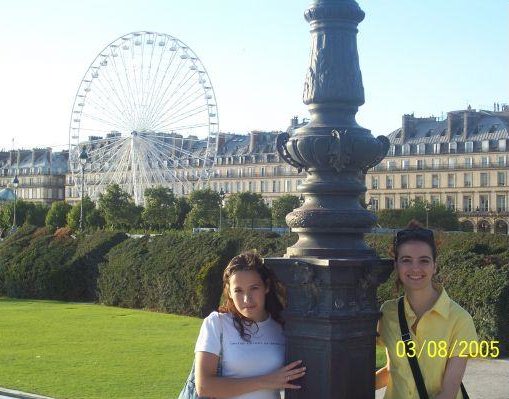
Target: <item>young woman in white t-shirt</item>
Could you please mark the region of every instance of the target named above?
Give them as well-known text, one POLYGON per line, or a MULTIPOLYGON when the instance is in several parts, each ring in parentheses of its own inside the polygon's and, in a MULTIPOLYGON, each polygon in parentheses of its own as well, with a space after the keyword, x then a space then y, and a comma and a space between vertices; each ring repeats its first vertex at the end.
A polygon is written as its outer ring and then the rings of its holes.
POLYGON ((285 346, 285 339, 282 331, 283 321, 281 314, 284 298, 284 290, 272 271, 265 266, 261 257, 254 253, 249 252, 238 255, 230 261, 223 274, 223 305, 218 312, 212 312, 203 322, 195 348, 196 364, 196 388, 199 396, 242 399, 279 399, 281 389, 300 389, 292 382, 305 374, 305 368, 299 360, 284 366, 285 346), (222 373, 219 377, 217 373, 220 352, 222 373))

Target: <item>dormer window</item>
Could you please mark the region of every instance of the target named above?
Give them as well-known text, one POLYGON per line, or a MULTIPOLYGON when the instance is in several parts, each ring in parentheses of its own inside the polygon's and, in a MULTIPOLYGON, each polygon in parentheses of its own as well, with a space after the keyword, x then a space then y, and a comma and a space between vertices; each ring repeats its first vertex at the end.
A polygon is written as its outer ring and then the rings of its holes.
POLYGON ((461 127, 456 130, 456 135, 461 135, 463 132, 463 128, 461 127))
POLYGON ((445 136, 447 131, 448 130, 444 128, 440 134, 440 136, 445 136))
POLYGON ((396 135, 396 138, 401 138, 401 133, 402 133, 401 129, 399 130, 398 131, 396 135))
POLYGON ((425 137, 431 137, 432 132, 433 134, 433 129, 430 129, 426 132, 425 137))
POLYGON ((495 124, 491 126, 489 130, 489 133, 493 133, 498 130, 499 126, 499 124, 495 124))

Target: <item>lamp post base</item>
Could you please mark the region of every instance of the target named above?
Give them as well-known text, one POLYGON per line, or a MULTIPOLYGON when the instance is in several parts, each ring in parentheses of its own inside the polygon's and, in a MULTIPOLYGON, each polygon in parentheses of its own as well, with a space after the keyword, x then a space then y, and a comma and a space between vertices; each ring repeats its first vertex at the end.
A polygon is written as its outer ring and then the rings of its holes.
POLYGON ((284 313, 285 321, 285 334, 287 338, 287 362, 302 359, 307 368, 305 377, 296 383, 303 387, 298 390, 286 390, 285 399, 360 399, 375 398, 375 342, 376 326, 379 316, 378 306, 376 298, 376 288, 381 282, 386 280, 392 270, 392 261, 373 257, 363 259, 323 259, 309 258, 305 259, 271 258, 265 259, 265 263, 276 272, 277 276, 286 286, 289 306, 284 313))

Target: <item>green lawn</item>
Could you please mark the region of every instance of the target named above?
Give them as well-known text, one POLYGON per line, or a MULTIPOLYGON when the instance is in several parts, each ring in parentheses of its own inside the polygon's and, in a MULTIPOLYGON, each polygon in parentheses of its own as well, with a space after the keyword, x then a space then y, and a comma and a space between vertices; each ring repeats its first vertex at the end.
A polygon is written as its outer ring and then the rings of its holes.
MULTIPOLYGON (((201 319, 88 304, 49 301, 13 300, 0 298, 0 386, 54 397, 60 399, 125 399, 142 397, 146 399, 175 398, 182 386, 191 364, 194 344, 201 324, 201 319)), ((384 352, 377 352, 377 365, 385 360, 384 352)))

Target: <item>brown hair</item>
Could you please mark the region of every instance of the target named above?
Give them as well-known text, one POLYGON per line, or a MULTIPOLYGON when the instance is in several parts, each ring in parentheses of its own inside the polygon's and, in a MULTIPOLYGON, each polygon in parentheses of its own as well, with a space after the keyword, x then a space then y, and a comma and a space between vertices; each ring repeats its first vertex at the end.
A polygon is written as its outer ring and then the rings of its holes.
MULTIPOLYGON (((436 262, 437 256, 437 245, 435 241, 434 235, 432 230, 423 227, 419 222, 412 218, 405 229, 399 231, 394 238, 393 245, 393 252, 395 263, 398 259, 399 247, 405 243, 415 241, 426 243, 430 248, 432 253, 433 262, 436 262)), ((396 276, 396 291, 399 292, 402 285, 402 283, 398 276, 396 276)), ((436 283, 440 282, 436 276, 433 276, 432 282, 436 283)))
POLYGON ((231 276, 237 272, 242 271, 256 271, 260 276, 265 285, 269 290, 265 297, 265 309, 276 322, 284 326, 284 321, 281 314, 285 304, 285 290, 283 286, 279 281, 272 270, 265 265, 262 258, 256 252, 245 252, 236 256, 230 261, 223 274, 223 285, 222 306, 219 307, 219 312, 232 314, 235 328, 239 331, 240 336, 246 341, 250 340, 251 335, 246 332, 246 326, 256 325, 255 321, 243 316, 235 306, 233 301, 229 293, 229 281, 231 276))

